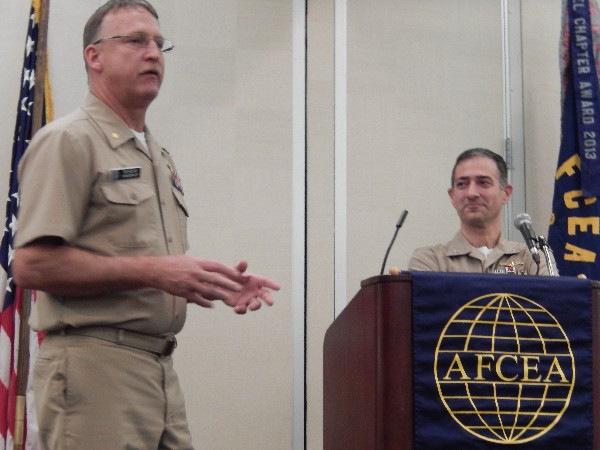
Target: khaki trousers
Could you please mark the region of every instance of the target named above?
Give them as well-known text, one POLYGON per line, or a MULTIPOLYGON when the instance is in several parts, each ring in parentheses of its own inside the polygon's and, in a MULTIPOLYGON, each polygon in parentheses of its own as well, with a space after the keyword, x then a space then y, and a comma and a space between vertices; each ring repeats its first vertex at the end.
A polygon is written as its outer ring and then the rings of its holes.
POLYGON ((183 396, 172 362, 171 356, 159 357, 145 351, 133 349, 91 337, 70 335, 66 336, 51 334, 44 338, 34 370, 34 390, 40 437, 47 450, 166 449, 192 449, 183 396))

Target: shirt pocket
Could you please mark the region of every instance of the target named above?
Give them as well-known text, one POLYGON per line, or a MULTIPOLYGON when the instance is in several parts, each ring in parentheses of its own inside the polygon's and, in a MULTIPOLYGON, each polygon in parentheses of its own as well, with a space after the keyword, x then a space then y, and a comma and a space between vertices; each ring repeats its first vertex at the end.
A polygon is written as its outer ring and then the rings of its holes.
POLYGON ((158 241, 158 231, 160 230, 158 204, 155 192, 148 183, 141 182, 117 182, 101 185, 100 190, 105 201, 106 215, 104 223, 108 240, 114 245, 118 247, 130 248, 155 246, 158 241))

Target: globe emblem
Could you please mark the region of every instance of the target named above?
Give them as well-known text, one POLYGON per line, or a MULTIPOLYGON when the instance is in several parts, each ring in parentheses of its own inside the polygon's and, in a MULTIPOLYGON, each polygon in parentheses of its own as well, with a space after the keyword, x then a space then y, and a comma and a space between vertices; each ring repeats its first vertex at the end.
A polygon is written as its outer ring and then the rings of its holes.
POLYGON ((575 362, 568 337, 554 316, 538 303, 521 296, 504 293, 495 293, 479 297, 463 305, 447 322, 438 340, 434 362, 434 373, 439 396, 452 418, 468 432, 484 440, 502 444, 519 444, 539 438, 556 425, 568 406, 575 382, 575 362))

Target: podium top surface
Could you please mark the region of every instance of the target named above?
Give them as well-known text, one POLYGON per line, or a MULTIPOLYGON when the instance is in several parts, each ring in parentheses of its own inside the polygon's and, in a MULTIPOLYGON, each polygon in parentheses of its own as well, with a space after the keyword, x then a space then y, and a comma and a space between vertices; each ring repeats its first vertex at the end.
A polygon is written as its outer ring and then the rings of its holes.
MULTIPOLYGON (((397 275, 378 275, 367 278, 361 281, 361 288, 381 283, 400 282, 412 282, 412 272, 403 272, 397 275)), ((511 276, 525 279, 533 277, 546 278, 545 276, 539 276, 533 275, 523 276, 499 274, 471 273, 467 273, 457 272, 453 273, 447 272, 437 272, 442 276, 451 276, 455 275, 459 278, 470 277, 468 276, 481 277, 504 277, 511 276)), ((591 284, 592 288, 596 289, 600 288, 600 280, 588 280, 591 284)), ((554 281, 556 281, 562 278, 564 280, 569 279, 574 280, 579 278, 573 277, 546 277, 554 281)), ((436 272, 428 272, 432 274, 436 272)))

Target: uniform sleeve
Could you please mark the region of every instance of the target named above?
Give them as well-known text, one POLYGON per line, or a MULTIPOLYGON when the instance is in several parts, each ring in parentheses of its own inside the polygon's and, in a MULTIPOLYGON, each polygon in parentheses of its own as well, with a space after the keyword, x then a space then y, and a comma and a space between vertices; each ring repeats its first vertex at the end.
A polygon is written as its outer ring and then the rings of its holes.
POLYGON ((416 249, 413 253, 409 261, 408 270, 419 271, 440 271, 438 260, 432 247, 422 247, 416 249))
POLYGON ((70 243, 76 236, 84 215, 89 199, 92 176, 90 168, 91 152, 74 135, 63 129, 58 130, 50 129, 40 129, 30 144, 19 166, 20 204, 15 247, 21 247, 39 238, 48 236, 59 237, 70 243))

